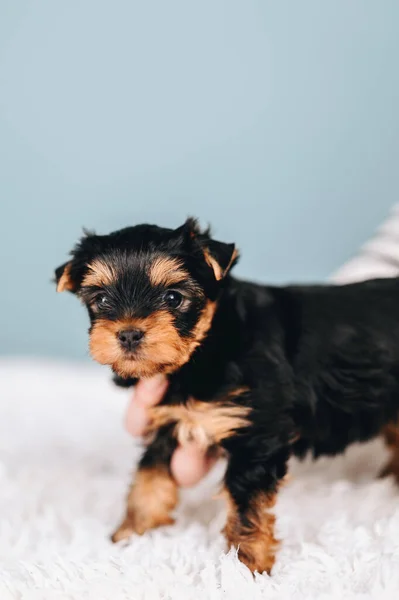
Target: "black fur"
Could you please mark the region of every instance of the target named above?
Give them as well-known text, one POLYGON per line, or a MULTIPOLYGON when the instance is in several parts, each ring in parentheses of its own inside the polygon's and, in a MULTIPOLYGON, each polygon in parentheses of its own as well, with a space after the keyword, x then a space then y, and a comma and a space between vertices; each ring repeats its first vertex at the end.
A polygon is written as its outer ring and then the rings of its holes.
MULTIPOLYGON (((378 435, 386 424, 397 420, 399 411, 399 279, 376 280, 340 286, 333 285, 264 286, 237 280, 228 273, 221 281, 216 281, 212 270, 203 258, 203 249, 212 247, 212 253, 226 268, 232 256, 232 247, 211 241, 208 233, 202 234, 192 221, 190 226, 173 231, 150 226, 135 227, 107 236, 86 238, 73 253, 72 272, 78 290, 88 260, 99 255, 109 258, 128 252, 134 268, 138 248, 145 249, 149 254, 161 251, 168 255, 181 257, 192 278, 203 290, 205 298, 217 301, 217 309, 208 334, 184 366, 170 375, 170 386, 163 403, 185 402, 189 396, 210 402, 225 390, 245 386, 251 390, 234 401, 251 407, 251 426, 221 443, 230 457, 225 482, 244 520, 252 496, 260 490, 273 493, 286 472, 287 460, 291 454, 302 456, 309 451, 316 457, 323 454, 333 455, 344 451, 351 442, 368 440, 378 435), (194 229, 194 236, 186 233, 194 229)), ((144 313, 160 306, 155 294, 146 306, 136 286, 147 286, 148 282, 142 276, 134 279, 128 276, 118 282, 125 294, 137 301, 136 309, 144 313)), ((187 314, 176 315, 176 324, 182 335, 189 335, 203 306, 203 300, 194 298, 187 314)), ((170 430, 164 430, 170 442, 160 443, 158 435, 156 453, 158 462, 168 463, 174 446, 170 430)), ((117 377, 119 384, 132 385, 136 380, 117 377)), ((144 460, 150 460, 151 452, 149 447, 144 460)))

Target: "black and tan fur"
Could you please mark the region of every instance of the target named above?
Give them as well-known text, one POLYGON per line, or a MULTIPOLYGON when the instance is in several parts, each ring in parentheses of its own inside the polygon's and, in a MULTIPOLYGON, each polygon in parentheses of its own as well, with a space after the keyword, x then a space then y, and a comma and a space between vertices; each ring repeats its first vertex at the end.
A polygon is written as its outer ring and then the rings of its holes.
POLYGON ((263 286, 234 279, 229 273, 238 258, 234 245, 215 241, 191 219, 176 231, 143 224, 103 236, 88 233, 73 250, 70 260, 56 270, 57 290, 76 293, 88 308, 90 319, 90 352, 98 362, 112 366, 117 384, 131 386, 140 378, 163 372, 171 381, 162 405, 152 408, 152 421, 147 433, 147 445, 128 498, 126 517, 114 536, 114 541, 171 522, 179 492, 170 472, 170 460, 177 443, 194 440, 205 448, 220 449, 229 458, 223 485, 229 511, 225 531, 227 542, 239 548, 239 556, 252 570, 271 571, 276 549, 273 507, 291 455, 302 456, 310 450, 314 456, 341 453, 351 442, 367 440, 384 433, 393 456, 388 469, 399 477, 399 436, 397 427, 399 408, 399 279, 377 280, 342 286, 263 286))

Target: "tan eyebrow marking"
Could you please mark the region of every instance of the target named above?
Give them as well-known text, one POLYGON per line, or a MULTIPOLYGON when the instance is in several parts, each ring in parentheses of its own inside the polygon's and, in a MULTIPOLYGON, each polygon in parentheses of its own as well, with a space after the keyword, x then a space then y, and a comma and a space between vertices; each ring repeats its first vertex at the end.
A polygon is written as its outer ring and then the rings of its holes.
POLYGON ((170 286, 186 280, 189 278, 189 274, 186 270, 182 268, 182 262, 175 258, 163 257, 158 257, 152 263, 149 270, 149 278, 153 286, 159 285, 170 286))
POLYGON ((88 265, 89 271, 84 278, 82 282, 82 286, 100 286, 109 285, 115 282, 116 278, 116 274, 115 269, 109 264, 101 260, 97 259, 88 265))

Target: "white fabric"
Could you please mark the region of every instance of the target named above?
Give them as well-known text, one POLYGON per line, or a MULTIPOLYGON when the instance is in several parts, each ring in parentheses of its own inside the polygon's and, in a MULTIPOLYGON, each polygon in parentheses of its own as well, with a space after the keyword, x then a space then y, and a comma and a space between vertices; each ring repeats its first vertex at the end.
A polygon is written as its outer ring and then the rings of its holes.
POLYGON ((376 235, 364 245, 360 252, 336 272, 331 279, 337 283, 343 283, 381 277, 394 277, 399 275, 399 204, 394 206, 389 217, 377 231, 376 235))
MULTIPOLYGON (((283 541, 272 577, 258 574, 255 579, 237 559, 233 550, 226 554, 221 530, 225 515, 222 502, 210 498, 222 473, 222 464, 198 488, 185 493, 175 526, 161 529, 133 539, 129 544, 113 546, 107 538, 123 512, 126 491, 138 451, 122 428, 127 392, 115 389, 109 381, 109 374, 97 367, 2 359, 0 367, 0 600, 236 600, 265 598, 269 600, 343 598, 363 600, 395 599, 399 597, 399 492, 390 478, 378 481, 375 477, 387 453, 379 441, 351 448, 345 457, 293 464, 293 479, 281 492, 276 509, 278 535, 283 541)), ((373 275, 393 273, 391 268, 364 253, 335 275, 337 281, 363 278, 371 265, 373 275)), ((379 247, 399 233, 399 213, 395 213, 391 222, 379 236, 379 247)), ((399 242, 394 253, 399 262, 399 242)))

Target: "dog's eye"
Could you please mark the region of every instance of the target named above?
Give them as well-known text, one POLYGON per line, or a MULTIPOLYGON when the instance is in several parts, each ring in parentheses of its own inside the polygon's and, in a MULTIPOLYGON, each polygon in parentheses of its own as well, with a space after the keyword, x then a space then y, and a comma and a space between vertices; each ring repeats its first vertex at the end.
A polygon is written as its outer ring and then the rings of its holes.
POLYGON ((173 290, 169 290, 165 293, 164 298, 164 300, 169 307, 172 308, 176 309, 177 308, 181 305, 183 298, 182 294, 180 292, 173 290))
POLYGON ((102 294, 98 296, 97 297, 95 301, 95 306, 99 309, 105 308, 107 305, 107 299, 106 295, 102 294))

